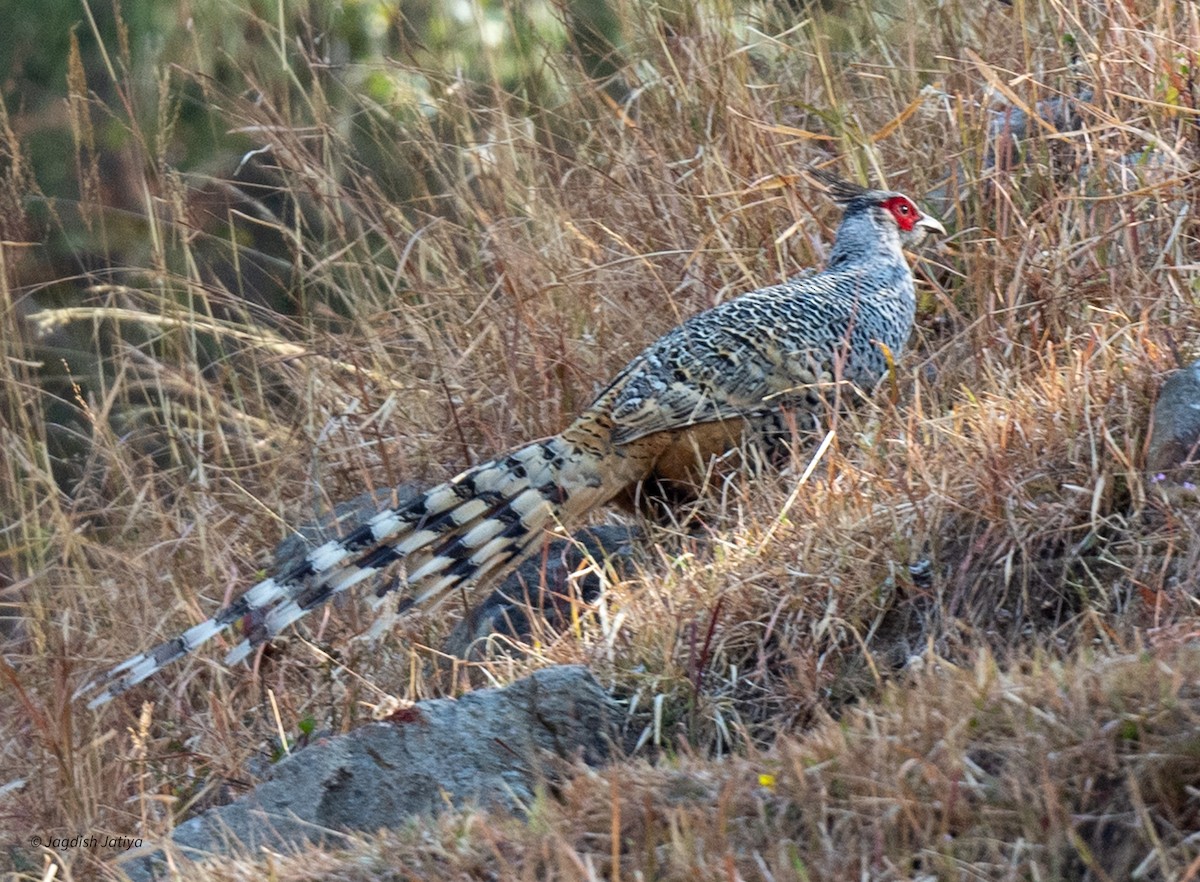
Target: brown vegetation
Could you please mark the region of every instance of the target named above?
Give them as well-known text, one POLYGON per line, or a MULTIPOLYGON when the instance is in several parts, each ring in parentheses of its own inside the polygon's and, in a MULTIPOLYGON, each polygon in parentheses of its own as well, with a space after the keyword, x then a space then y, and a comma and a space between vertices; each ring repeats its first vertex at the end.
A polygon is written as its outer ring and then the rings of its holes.
POLYGON ((601 772, 581 771, 516 819, 467 812, 357 843, 350 853, 229 864, 184 878, 396 878, 1183 879, 1200 878, 1200 652, 1194 647, 1200 546, 1194 502, 1167 500, 1142 478, 1149 409, 1162 374, 1200 353, 1199 23, 1196 5, 1033 0, 1014 4, 911 1, 780 18, 734 15, 723 5, 684 15, 622 4, 627 42, 618 90, 590 82, 568 52, 547 50, 539 102, 405 58, 394 67, 425 88, 418 101, 382 106, 322 64, 310 34, 268 35, 287 56, 245 65, 237 89, 171 70, 156 114, 142 115, 120 46, 107 70, 73 70, 69 106, 78 148, 79 203, 43 202, 5 118, 0 331, 0 602, 3 613, 0 822, 18 878, 96 876, 114 855, 29 848, 32 833, 160 836, 179 820, 253 785, 247 767, 315 726, 343 732, 388 703, 444 693, 459 681, 430 663, 452 621, 411 616, 370 643, 371 615, 356 601, 309 621, 246 669, 223 670, 218 649, 186 660, 93 715, 70 697, 94 673, 193 624, 252 583, 287 528, 367 488, 444 479, 493 452, 559 430, 632 355, 687 314, 820 262, 837 213, 794 175, 813 160, 913 194, 938 193, 952 242, 917 268, 923 297, 913 348, 869 408, 839 422, 828 446, 800 446, 788 470, 719 480, 699 507, 706 543, 664 530, 645 575, 614 585, 602 614, 520 659, 489 662, 486 676, 503 683, 536 666, 582 660, 629 701, 630 759, 601 772), (182 84, 216 107, 237 151, 262 151, 215 174, 177 171, 168 148, 182 84), (989 106, 1024 106, 1087 89, 1078 131, 1034 125, 1020 162, 987 167, 989 106), (41 259, 44 240, 74 242, 74 277, 41 259))

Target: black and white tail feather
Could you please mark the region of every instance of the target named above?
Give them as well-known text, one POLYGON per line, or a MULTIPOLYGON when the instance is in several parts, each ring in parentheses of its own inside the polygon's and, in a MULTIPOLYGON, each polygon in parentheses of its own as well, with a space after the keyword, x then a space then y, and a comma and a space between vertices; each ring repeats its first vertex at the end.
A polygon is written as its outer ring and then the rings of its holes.
MULTIPOLYGON (((530 445, 465 472, 405 505, 384 509, 342 539, 331 540, 311 551, 299 565, 262 581, 206 621, 144 653, 134 656, 78 690, 77 697, 94 693, 87 705, 91 709, 103 704, 196 649, 249 614, 257 614, 260 620, 226 656, 227 665, 245 659, 255 647, 268 641, 305 614, 386 567, 403 560, 409 564, 405 584, 422 589, 412 602, 416 606, 434 606, 460 584, 480 582, 502 565, 524 556, 568 500, 573 460, 561 436, 530 445)), ((382 587, 376 596, 381 599, 391 589, 382 587)))

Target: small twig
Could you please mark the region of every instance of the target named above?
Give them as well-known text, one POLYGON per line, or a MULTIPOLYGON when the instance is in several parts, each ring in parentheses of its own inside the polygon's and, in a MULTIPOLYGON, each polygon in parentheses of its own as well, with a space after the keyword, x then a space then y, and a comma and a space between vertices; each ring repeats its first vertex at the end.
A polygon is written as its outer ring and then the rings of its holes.
POLYGON ((710 619, 697 664, 693 671, 693 684, 695 692, 698 696, 702 689, 706 667, 709 660, 712 640, 725 598, 723 594, 718 599, 710 615, 710 619))
POLYGON ((475 464, 472 457, 469 445, 466 438, 457 413, 457 408, 448 386, 444 378, 439 378, 439 381, 445 393, 449 405, 452 418, 462 451, 463 460, 467 467, 473 467, 475 464))

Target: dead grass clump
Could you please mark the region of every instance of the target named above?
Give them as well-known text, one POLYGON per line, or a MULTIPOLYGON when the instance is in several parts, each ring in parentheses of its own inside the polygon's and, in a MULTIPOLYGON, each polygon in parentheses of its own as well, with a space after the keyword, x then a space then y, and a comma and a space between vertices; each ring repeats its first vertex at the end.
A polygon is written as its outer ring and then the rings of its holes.
MULTIPOLYGON (((584 769, 545 793, 522 820, 470 812, 450 813, 437 821, 361 839, 343 854, 313 853, 269 860, 272 873, 281 880, 377 878, 378 873, 417 877, 573 880, 631 878, 677 880, 718 875, 745 879, 1012 880, 1043 878, 1094 880, 1185 878, 1200 858, 1194 830, 1200 820, 1194 783, 1200 775, 1195 729, 1200 720, 1200 657, 1189 646, 1175 643, 1138 656, 1075 654, 1061 662, 1037 655, 1024 673, 1004 673, 986 653, 967 668, 938 663, 887 689, 876 703, 849 711, 839 723, 824 721, 803 737, 782 739, 772 751, 715 760, 686 753, 652 764, 637 759, 598 771, 584 769)), ((242 859, 184 871, 181 878, 232 879, 265 866, 242 859)))

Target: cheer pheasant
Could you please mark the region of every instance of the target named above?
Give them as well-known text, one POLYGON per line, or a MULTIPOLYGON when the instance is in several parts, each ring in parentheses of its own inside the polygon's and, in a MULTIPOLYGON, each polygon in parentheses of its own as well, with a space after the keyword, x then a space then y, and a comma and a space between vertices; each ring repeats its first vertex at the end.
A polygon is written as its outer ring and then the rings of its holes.
POLYGON ((914 279, 901 247, 946 230, 902 193, 869 189, 823 177, 844 212, 827 268, 782 284, 755 290, 691 318, 655 342, 624 369, 586 411, 557 436, 525 446, 465 472, 406 505, 382 510, 350 535, 315 548, 302 563, 261 582, 209 619, 150 651, 127 660, 81 692, 99 691, 88 705, 94 707, 130 688, 253 612, 258 622, 225 661, 236 662, 312 609, 385 567, 404 560, 407 572, 402 583, 420 592, 414 603, 437 602, 457 586, 472 584, 525 556, 550 524, 568 523, 622 494, 634 496, 645 481, 684 481, 710 458, 737 446, 746 430, 762 430, 784 410, 817 415, 837 382, 870 390, 886 370, 888 354, 899 355, 909 338, 915 314, 914 279))

